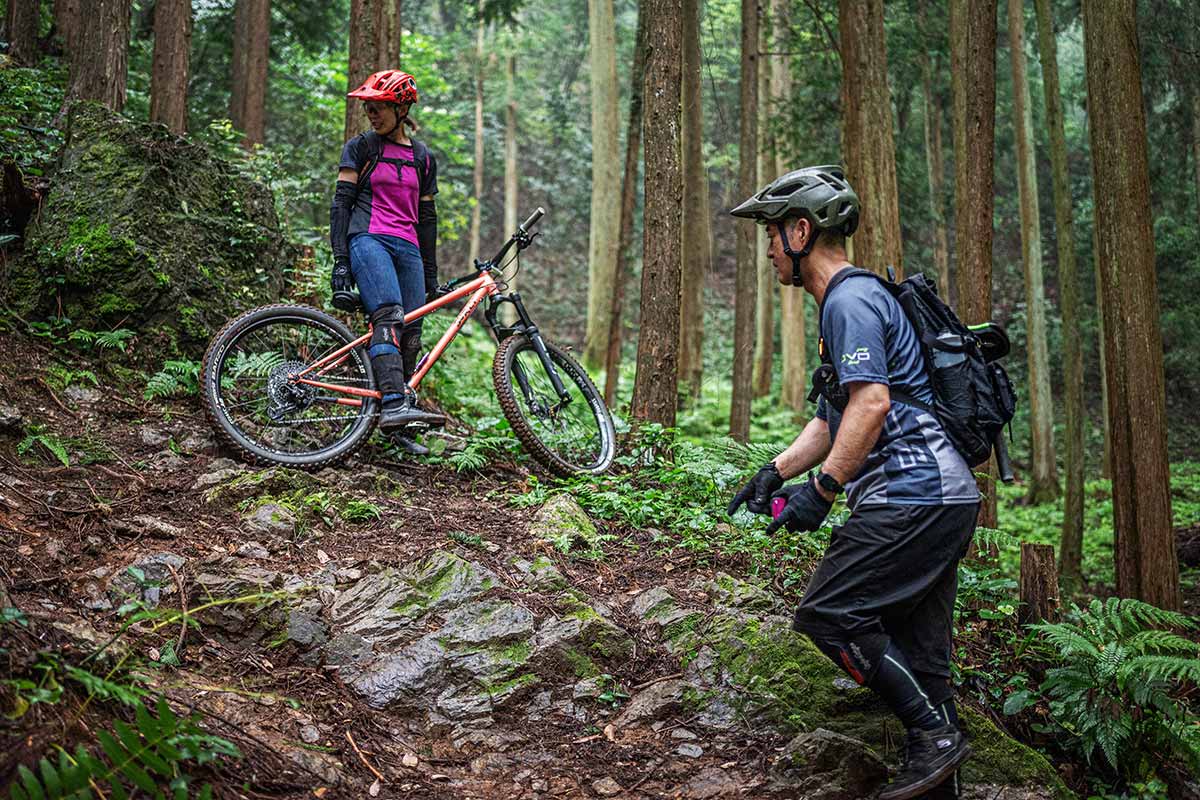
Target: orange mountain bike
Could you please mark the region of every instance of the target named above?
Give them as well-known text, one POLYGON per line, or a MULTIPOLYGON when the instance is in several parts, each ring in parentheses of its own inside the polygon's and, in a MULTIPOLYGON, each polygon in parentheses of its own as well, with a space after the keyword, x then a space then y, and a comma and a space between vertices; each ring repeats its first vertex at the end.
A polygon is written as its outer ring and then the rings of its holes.
MULTIPOLYGON (((356 336, 340 320, 309 306, 275 304, 254 309, 226 324, 209 345, 202 364, 203 402, 220 438, 247 460, 314 470, 345 460, 365 443, 377 422, 381 399, 367 353, 371 331, 356 336)), ((604 472, 615 456, 615 427, 601 396, 584 370, 566 351, 543 339, 517 292, 504 293, 503 260, 515 246, 514 258, 536 238, 530 231, 545 212, 539 207, 489 262, 476 262, 476 271, 439 287, 442 295, 405 316, 414 320, 463 298, 467 301, 445 334, 421 360, 409 384, 416 389, 483 300, 487 300, 484 316, 499 344, 493 363, 493 376, 497 399, 516 436, 538 462, 557 475, 604 472), (514 307, 517 319, 510 327, 497 322, 497 309, 506 302, 514 307)))

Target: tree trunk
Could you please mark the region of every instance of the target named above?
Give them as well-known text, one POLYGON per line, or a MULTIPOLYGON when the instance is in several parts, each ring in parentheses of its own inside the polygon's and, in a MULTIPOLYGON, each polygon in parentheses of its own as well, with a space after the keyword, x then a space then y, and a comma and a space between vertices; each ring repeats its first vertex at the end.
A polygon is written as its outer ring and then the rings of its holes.
POLYGON ((847 177, 860 198, 861 220, 854 238, 855 260, 861 266, 885 275, 887 266, 894 266, 898 278, 902 276, 902 251, 890 92, 888 88, 886 50, 883 20, 883 0, 839 0, 839 29, 842 70, 841 96, 847 177))
POLYGON ((472 208, 469 236, 469 260, 472 264, 480 257, 481 224, 484 184, 484 45, 485 24, 483 17, 484 1, 479 0, 478 8, 479 16, 476 32, 475 66, 474 144, 473 193, 475 202, 472 208))
POLYGON ((682 0, 646 0, 647 42, 655 42, 647 57, 644 130, 645 166, 645 199, 641 304, 636 376, 631 409, 633 418, 669 426, 675 424, 677 400, 677 361, 679 337, 681 260, 678 232, 681 224, 683 179, 680 156, 680 114, 682 57, 682 0))
POLYGON ((131 0, 92 0, 80 6, 80 24, 77 34, 77 47, 70 60, 70 81, 67 95, 69 99, 95 100, 117 112, 123 109, 126 98, 126 87, 131 0))
POLYGON ((192 23, 191 0, 157 0, 154 9, 154 40, 152 62, 150 113, 150 121, 163 123, 174 133, 181 134, 187 131, 187 94, 192 23))
MULTIPOLYGON (((757 277, 755 232, 756 223, 748 220, 736 220, 736 239, 735 313, 730 425, 730 437, 744 443, 749 437, 750 410, 752 395, 752 367, 756 327, 757 277)), ((758 30, 760 9, 756 0, 742 0, 741 17, 739 178, 738 185, 739 198, 750 197, 757 189, 757 113, 758 30)))
POLYGON ((706 280, 712 268, 712 260, 708 177, 704 160, 699 0, 683 0, 682 91, 682 106, 683 214, 681 230, 682 251, 687 254, 687 272, 682 281, 679 365, 680 395, 688 401, 699 396, 703 372, 702 348, 704 335, 703 292, 706 280))
MULTIPOLYGON (((372 74, 378 69, 374 61, 377 50, 377 14, 374 5, 380 0, 351 0, 349 29, 348 90, 356 89, 372 74)), ((368 123, 361 109, 361 100, 347 97, 344 138, 348 140, 368 129, 368 123)), ((235 77, 237 73, 238 42, 235 25, 234 66, 235 77)), ((235 80, 235 96, 233 102, 236 106, 237 81, 235 80)), ((238 6, 249 0, 239 0, 238 6)))
MULTIPOLYGON (((991 320, 992 263, 993 165, 994 156, 996 4, 966 0, 950 0, 950 35, 956 214, 955 262, 958 314, 967 325, 991 320)), ((979 480, 983 496, 979 520, 982 525, 995 528, 994 464, 989 461, 986 478, 979 480)))
POLYGON ((633 221, 637 198, 639 159, 642 135, 644 87, 647 53, 646 27, 647 23, 643 8, 639 3, 637 28, 630 83, 628 123, 621 200, 620 238, 605 366, 605 403, 610 408, 616 408, 616 392, 618 388, 624 294, 626 285, 630 279, 633 221))
POLYGON ((270 0, 236 0, 235 11, 233 45, 232 84, 230 117, 234 127, 244 133, 243 145, 249 148, 265 141, 265 98, 268 68, 270 25, 270 0))
POLYGON ((393 62, 399 69, 403 50, 403 0, 395 0, 395 61, 393 62))
MULTIPOLYGON (((755 225, 755 262, 757 267, 756 328, 753 370, 754 398, 763 397, 769 394, 771 389, 775 336, 774 302, 775 290, 774 269, 767 256, 768 240, 765 226, 755 225)), ((756 187, 762 186, 776 176, 770 174, 774 167, 773 149, 770 127, 770 119, 773 112, 769 100, 771 94, 769 62, 762 55, 770 50, 769 27, 764 19, 760 20, 758 50, 760 54, 759 67, 757 71, 758 120, 756 164, 756 187)))
POLYGON ((40 21, 40 0, 8 0, 5 18, 5 35, 9 43, 8 54, 14 64, 21 66, 34 66, 38 59, 38 37, 40 21))
POLYGON ((399 68, 400 37, 399 28, 399 4, 384 0, 380 0, 376 3, 375 10, 376 49, 374 61, 376 70, 399 68))
POLYGON ((1026 315, 1026 343, 1030 402, 1031 452, 1032 467, 1028 496, 1030 503, 1038 504, 1056 499, 1059 491, 1053 436, 1053 402, 1050 385, 1039 206, 1031 102, 1027 73, 1023 0, 1008 0, 1008 28, 1013 86, 1013 124, 1015 133, 1022 249, 1025 283, 1026 315))
POLYGON ((1049 545, 1023 542, 1021 546, 1020 575, 1020 608, 1018 614, 1018 623, 1025 625, 1057 621, 1059 602, 1059 588, 1053 547, 1049 545))
POLYGON ((68 62, 74 59, 78 43, 78 34, 80 23, 80 0, 54 0, 53 11, 55 29, 60 40, 67 58, 68 62))
POLYGON ((590 209, 588 311, 584 353, 585 365, 598 369, 605 361, 620 231, 620 208, 614 201, 621 189, 618 126, 618 87, 616 75, 615 25, 612 0, 589 0, 589 22, 592 140, 592 185, 590 209))
POLYGON ((1075 255, 1073 219, 1062 106, 1059 84, 1056 44, 1050 0, 1035 0, 1053 183, 1057 250, 1058 277, 1063 343, 1062 347, 1064 398, 1066 425, 1065 460, 1066 488, 1059 558, 1060 584, 1069 596, 1082 585, 1082 547, 1085 413, 1083 395, 1084 380, 1079 305, 1079 278, 1075 255))
MULTIPOLYGON (((506 79, 505 138, 505 166, 504 235, 508 236, 515 232, 519 223, 518 216, 518 198, 519 184, 517 166, 517 107, 515 95, 515 54, 510 51, 506 58, 505 75, 506 79)), ((501 310, 501 318, 504 324, 511 325, 516 321, 517 315, 513 305, 505 303, 501 310)), ((517 290, 517 278, 515 275, 507 281, 510 292, 517 290)))
MULTIPOLYGON (((928 184, 930 197, 931 218, 933 222, 932 245, 934 263, 940 295, 948 304, 952 303, 948 241, 944 200, 944 162, 942 128, 943 120, 942 102, 935 91, 933 62, 928 53, 928 48, 923 48, 920 56, 922 79, 924 136, 928 184)), ((923 0, 920 7, 920 26, 927 31, 931 30, 928 20, 927 0, 923 0)))
POLYGON ((1192 147, 1195 173, 1196 203, 1198 216, 1200 216, 1200 89, 1193 92, 1191 108, 1192 147))
MULTIPOLYGON (((780 305, 781 402, 801 415, 808 411, 807 384, 805 303, 807 295, 799 288, 779 285, 777 279, 771 274, 770 286, 779 287, 780 305)), ((790 12, 788 0, 771 0, 774 50, 776 54, 771 61, 771 103, 774 109, 787 109, 791 102, 791 83, 789 47, 790 43, 789 30, 790 12)), ((775 137, 774 144, 772 173, 780 176, 795 166, 790 161, 792 154, 791 143, 784 137, 775 137)))
POLYGON ((1173 536, 1166 435, 1163 354, 1150 201, 1146 125, 1134 0, 1085 0, 1082 4, 1098 250, 1097 257, 1106 316, 1105 350, 1113 454, 1113 496, 1117 593, 1175 611, 1180 608, 1179 575, 1173 536))

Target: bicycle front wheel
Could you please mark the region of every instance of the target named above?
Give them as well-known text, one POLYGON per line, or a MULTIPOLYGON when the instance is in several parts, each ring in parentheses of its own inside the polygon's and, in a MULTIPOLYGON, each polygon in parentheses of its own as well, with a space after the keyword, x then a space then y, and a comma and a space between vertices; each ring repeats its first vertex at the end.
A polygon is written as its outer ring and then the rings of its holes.
POLYGON ((515 334, 502 341, 494 359, 493 376, 501 407, 515 434, 534 458, 554 474, 567 477, 581 473, 600 474, 611 466, 615 453, 615 433, 612 420, 600 394, 583 368, 562 349, 548 342, 543 343, 566 392, 566 398, 560 397, 530 338, 523 334, 515 334))
POLYGON ((203 404, 221 440, 251 463, 268 462, 312 471, 345 460, 365 443, 377 420, 378 401, 373 398, 358 398, 330 387, 373 388, 374 382, 368 358, 362 348, 355 348, 306 377, 327 386, 321 387, 299 382, 295 377, 313 364, 351 343, 355 337, 340 321, 316 309, 298 305, 274 305, 257 308, 231 321, 215 336, 204 357, 201 374, 203 404))

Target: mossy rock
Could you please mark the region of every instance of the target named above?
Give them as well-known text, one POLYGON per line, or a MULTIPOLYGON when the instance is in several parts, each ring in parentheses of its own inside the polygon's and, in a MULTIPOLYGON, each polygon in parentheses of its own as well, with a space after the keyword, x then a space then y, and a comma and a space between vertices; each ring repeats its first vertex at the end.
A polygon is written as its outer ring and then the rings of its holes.
POLYGON ((270 190, 190 138, 172 135, 164 126, 131 121, 95 103, 81 102, 70 107, 63 155, 38 223, 28 230, 24 258, 11 269, 6 300, 19 314, 28 318, 57 313, 58 304, 77 327, 99 331, 118 325, 134 329, 171 353, 199 355, 214 331, 237 312, 276 299, 298 251, 284 241, 270 190))
POLYGON ((583 509, 568 494, 554 495, 539 510, 530 524, 529 533, 531 537, 548 542, 562 553, 574 553, 592 556, 598 552, 600 537, 594 524, 583 509))

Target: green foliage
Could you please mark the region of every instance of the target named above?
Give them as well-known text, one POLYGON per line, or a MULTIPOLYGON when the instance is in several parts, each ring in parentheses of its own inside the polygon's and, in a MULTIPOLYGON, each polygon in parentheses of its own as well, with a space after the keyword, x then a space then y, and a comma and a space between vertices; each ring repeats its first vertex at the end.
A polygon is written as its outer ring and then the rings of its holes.
POLYGON ((129 341, 136 336, 136 332, 129 329, 121 328, 113 330, 96 332, 84 329, 75 329, 67 337, 68 341, 77 342, 85 349, 94 348, 101 351, 109 349, 116 349, 125 353, 129 341))
POLYGON ((45 378, 48 385, 56 391, 61 391, 73 385, 81 385, 85 382, 89 383, 94 387, 100 387, 99 379, 94 372, 84 369, 75 369, 57 362, 53 362, 46 367, 45 378))
POLYGON ((352 499, 345 502, 340 511, 340 515, 343 520, 350 523, 363 523, 379 519, 383 516, 380 508, 371 502, 363 500, 352 499))
POLYGON ((1137 600, 1112 598, 1106 601, 1094 600, 1085 608, 1073 606, 1068 621, 1032 626, 1054 650, 1061 665, 1049 670, 1040 690, 1048 697, 1053 720, 1090 763, 1098 748, 1109 765, 1126 779, 1143 780, 1153 776, 1154 765, 1165 757, 1176 756, 1194 771, 1200 770, 1200 726, 1181 695, 1185 688, 1200 686, 1200 645, 1173 631, 1197 629, 1197 622, 1186 615, 1163 610, 1137 600))
POLYGON ((198 394, 199 384, 200 362, 187 359, 167 360, 160 371, 151 376, 144 391, 144 397, 148 400, 184 395, 190 396, 198 394))
POLYGON ((61 798, 91 798, 94 792, 118 800, 140 793, 152 798, 212 798, 212 785, 198 783, 187 770, 226 758, 241 758, 241 753, 232 742, 202 730, 196 715, 178 716, 163 697, 159 697, 154 711, 139 702, 134 706, 135 718, 133 724, 115 719, 112 731, 101 729, 96 731, 98 750, 90 750, 80 744, 72 754, 60 747, 57 762, 44 758, 37 763, 37 773, 23 765, 18 765, 18 777, 8 786, 8 796, 13 800, 57 800, 61 798))
POLYGON ((70 466, 70 459, 66 444, 63 439, 48 430, 45 424, 32 424, 26 430, 26 435, 18 445, 16 451, 19 456, 23 456, 37 446, 41 446, 39 452, 48 453, 53 456, 64 466, 70 466))
POLYGON ((54 126, 54 118, 62 104, 67 75, 66 64, 53 60, 47 60, 37 68, 20 68, 7 65, 0 71, 0 95, 6 99, 0 106, 0 154, 13 159, 18 169, 28 176, 41 176, 48 170, 63 141, 63 132, 54 126))

